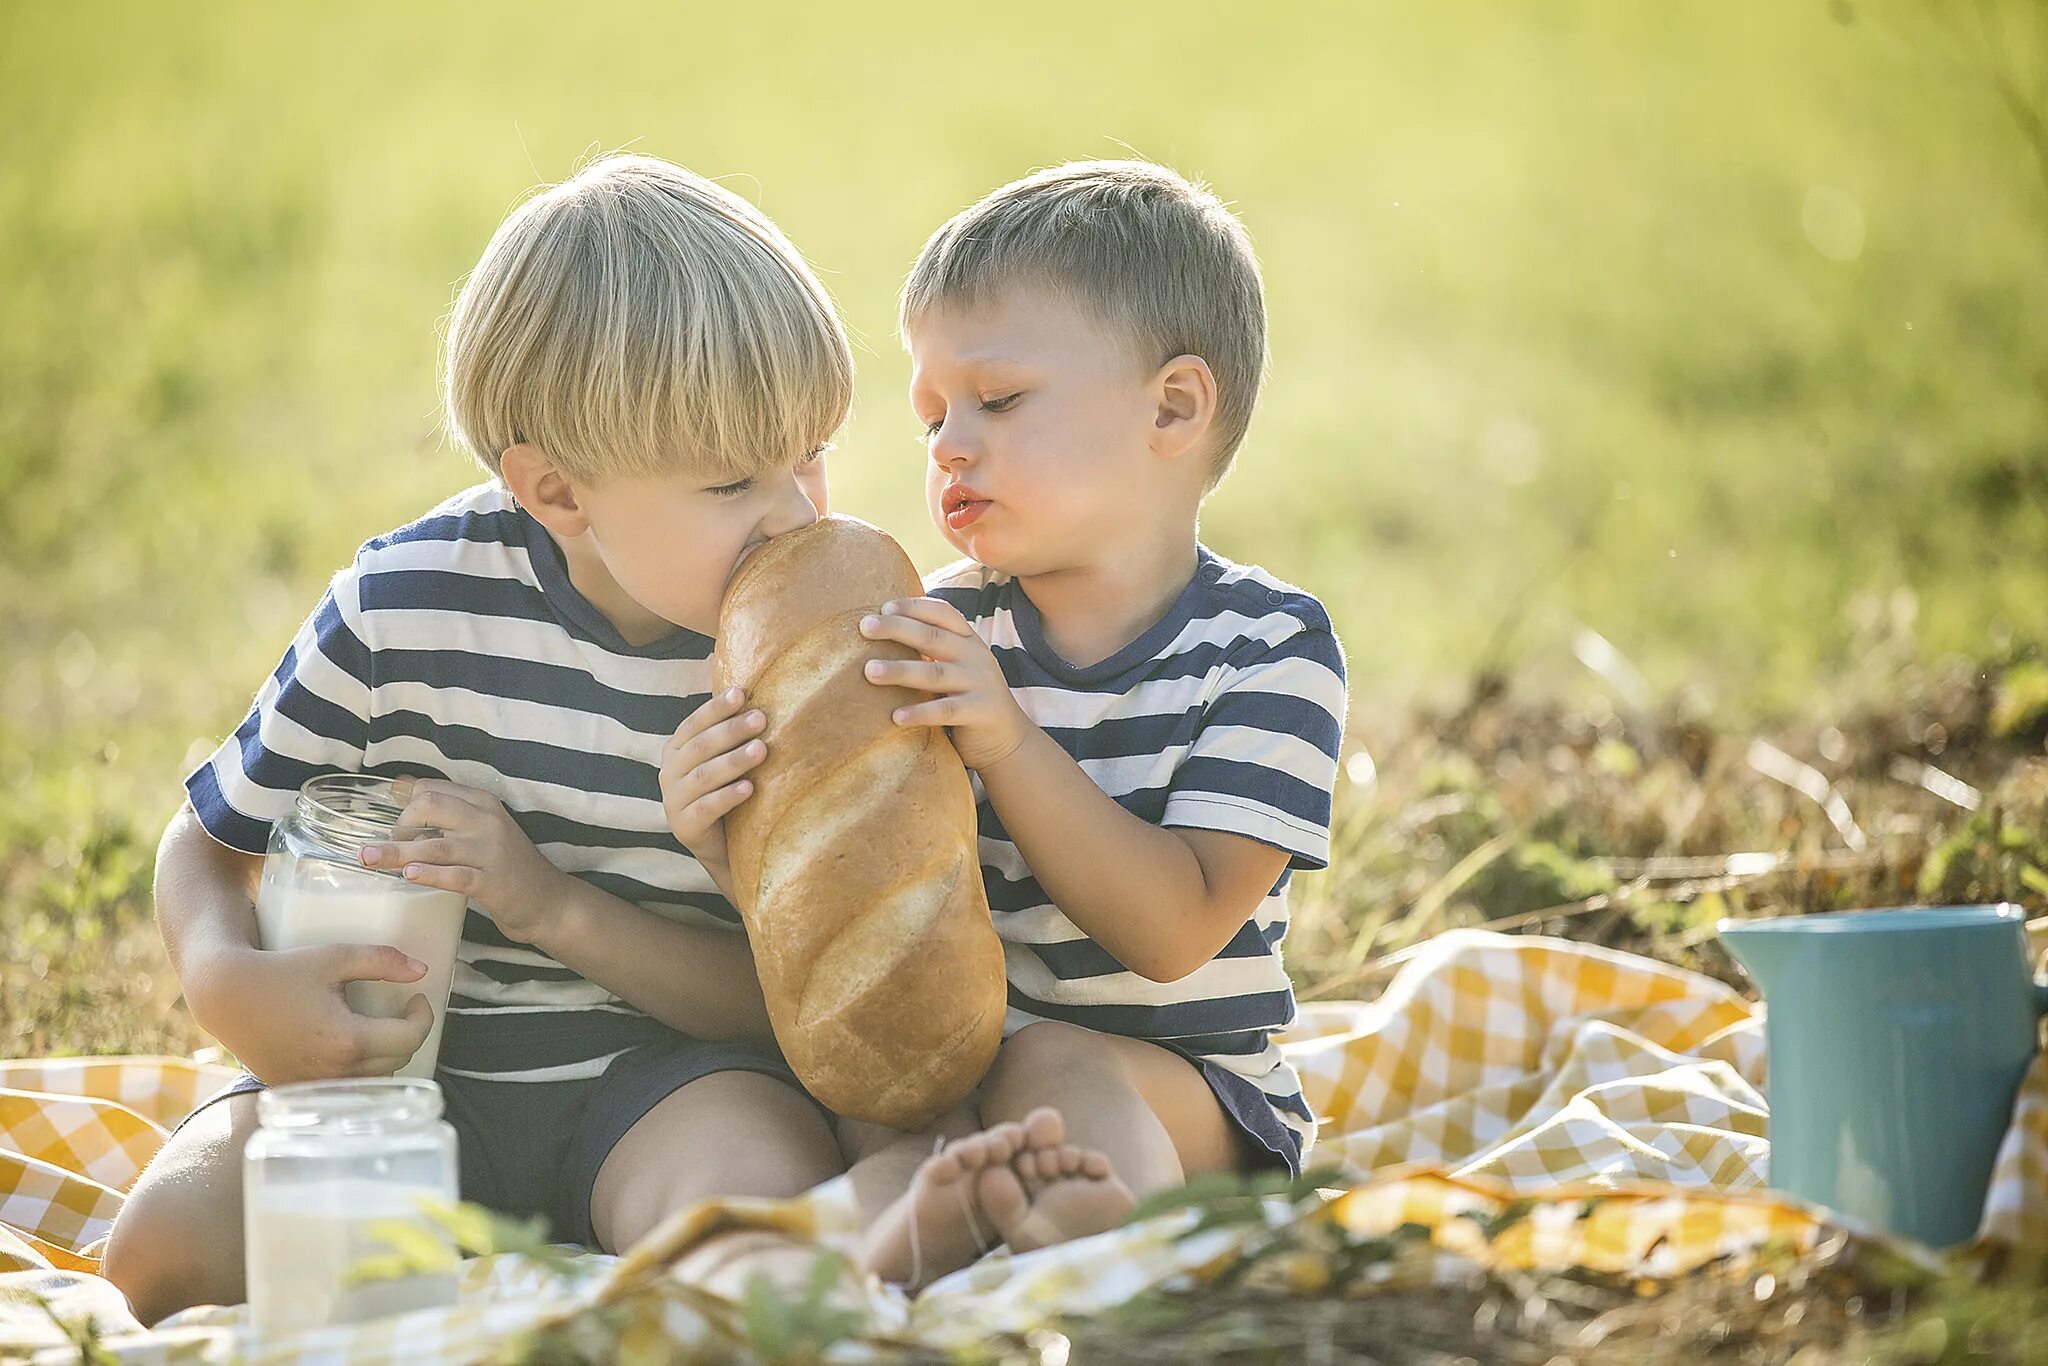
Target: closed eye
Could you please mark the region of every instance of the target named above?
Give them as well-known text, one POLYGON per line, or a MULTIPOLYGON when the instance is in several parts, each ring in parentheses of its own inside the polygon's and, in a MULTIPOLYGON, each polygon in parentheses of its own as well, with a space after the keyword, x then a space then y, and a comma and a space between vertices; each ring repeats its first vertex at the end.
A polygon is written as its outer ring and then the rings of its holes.
MULTIPOLYGON (((983 400, 977 405, 981 411, 998 414, 1008 411, 1024 396, 1020 391, 983 400)), ((944 417, 925 421, 922 424, 923 435, 928 439, 936 435, 943 425, 944 417)))
MULTIPOLYGON (((728 484, 709 487, 705 491, 719 498, 734 498, 751 491, 757 484, 757 477, 751 476, 728 484)), ((828 441, 812 449, 797 461, 795 468, 807 468, 820 460, 834 447, 828 441)))

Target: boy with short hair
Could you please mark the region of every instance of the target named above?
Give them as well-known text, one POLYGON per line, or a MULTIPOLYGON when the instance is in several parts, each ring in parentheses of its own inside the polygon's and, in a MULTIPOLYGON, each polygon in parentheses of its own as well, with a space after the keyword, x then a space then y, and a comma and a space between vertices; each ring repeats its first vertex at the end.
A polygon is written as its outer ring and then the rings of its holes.
MULTIPOLYGON (((1271 1038, 1295 1011, 1280 953, 1292 873, 1324 866, 1346 694, 1342 651, 1323 607, 1309 594, 1199 544, 1198 509, 1229 468, 1251 418, 1266 353, 1261 276, 1243 227, 1216 198, 1165 168, 1132 161, 1064 165, 1000 188, 937 230, 904 287, 901 322, 913 364, 910 401, 926 431, 929 512, 965 560, 928 578, 928 597, 888 604, 862 624, 869 637, 911 645, 923 660, 870 663, 868 678, 936 695, 896 713, 899 725, 945 725, 976 779, 988 900, 1006 946, 1011 1005, 1006 1040, 970 1114, 940 1127, 955 1140, 934 1156, 929 1135, 871 1151, 855 1175, 910 1186, 871 1226, 866 1264, 888 1279, 917 1283, 972 1260, 991 1233, 1017 1250, 1109 1228, 1140 1198, 1204 1172, 1268 1168, 1297 1172, 1315 1127, 1297 1078, 1271 1038)), ((719 773, 730 781, 751 765, 737 754, 719 773)))
POLYGON ((403 825, 438 827, 438 838, 365 848, 364 863, 470 899, 437 1073, 460 1144, 462 1195, 512 1214, 545 1213, 556 1236, 620 1252, 674 1210, 711 1195, 792 1196, 843 1169, 831 1127, 774 1050, 759 986, 715 855, 701 861, 670 835, 658 769, 682 722, 706 700, 717 608, 731 570, 751 546, 815 522, 827 502, 822 454, 851 407, 851 350, 827 294, 788 240, 754 207, 706 179, 650 156, 612 156, 530 199, 505 220, 463 288, 448 328, 445 400, 453 431, 493 477, 366 546, 334 580, 235 735, 193 774, 159 852, 156 904, 165 940, 194 1016, 252 1071, 183 1124, 137 1183, 110 1236, 104 1270, 148 1323, 191 1304, 241 1299, 240 1160, 263 1084, 392 1072, 421 1044, 430 1022, 423 997, 398 1022, 354 1015, 341 996, 348 980, 419 981, 423 968, 391 947, 260 950, 251 900, 267 837, 305 779, 336 771, 408 778, 403 825))

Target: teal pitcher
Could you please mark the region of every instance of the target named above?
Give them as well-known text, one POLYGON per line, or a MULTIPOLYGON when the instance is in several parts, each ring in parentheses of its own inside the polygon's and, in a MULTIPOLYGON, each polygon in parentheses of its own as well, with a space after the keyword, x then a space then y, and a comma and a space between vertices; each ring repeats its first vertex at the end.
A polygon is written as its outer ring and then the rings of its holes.
POLYGON ((2037 1047, 2039 1016, 2048 1006, 2048 984, 2033 980, 2022 911, 2012 904, 1816 914, 1755 921, 1722 920, 1718 935, 1765 993, 1771 1187, 1941 1248, 1973 1237, 2019 1084, 2037 1047))

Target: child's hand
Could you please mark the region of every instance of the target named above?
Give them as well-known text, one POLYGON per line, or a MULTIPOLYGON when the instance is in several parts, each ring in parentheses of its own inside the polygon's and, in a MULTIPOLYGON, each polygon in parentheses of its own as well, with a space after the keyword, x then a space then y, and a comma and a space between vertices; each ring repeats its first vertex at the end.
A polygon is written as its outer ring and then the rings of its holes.
POLYGON ((964 764, 982 771, 1006 759, 1021 746, 1031 724, 1014 699, 997 659, 957 609, 940 599, 921 597, 886 603, 879 614, 863 618, 860 631, 870 639, 896 641, 921 653, 923 660, 870 660, 865 677, 879 685, 900 686, 936 694, 935 699, 897 709, 893 718, 899 726, 947 725, 964 764))
POLYGON ((766 759, 766 743, 757 738, 767 723, 763 712, 745 709, 745 693, 733 687, 703 703, 685 720, 664 747, 659 779, 663 805, 672 833, 724 887, 724 874, 729 866, 724 824, 725 816, 752 795, 754 785, 743 777, 766 759))
POLYGON ((431 1031, 432 1011, 424 995, 412 995, 401 1019, 374 1018, 354 1012, 345 1000, 344 987, 355 981, 411 983, 423 980, 428 968, 390 945, 332 945, 279 951, 244 949, 212 960, 185 985, 194 1013, 215 1022, 210 1029, 243 1066, 272 1086, 299 1081, 391 1075, 411 1058, 431 1031))
POLYGON ((549 908, 562 901, 565 875, 548 862, 496 798, 488 793, 443 780, 400 778, 395 785, 396 797, 406 803, 398 825, 439 829, 439 836, 366 846, 361 856, 366 866, 388 869, 401 868, 406 881, 463 894, 511 940, 532 944, 545 933, 549 908))

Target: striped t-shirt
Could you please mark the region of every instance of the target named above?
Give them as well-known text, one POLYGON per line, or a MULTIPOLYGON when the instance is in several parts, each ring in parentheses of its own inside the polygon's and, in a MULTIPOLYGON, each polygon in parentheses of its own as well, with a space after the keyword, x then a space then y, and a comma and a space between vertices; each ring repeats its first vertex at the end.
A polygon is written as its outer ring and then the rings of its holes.
MULTIPOLYGON (((306 779, 336 771, 437 777, 492 793, 551 864, 609 893, 674 920, 737 928, 738 916, 700 864, 672 837, 660 802, 657 773, 663 744, 710 692, 712 639, 682 627, 648 645, 632 646, 571 584, 558 546, 501 485, 491 481, 454 496, 418 521, 366 543, 328 589, 234 735, 185 781, 190 800, 207 831, 231 848, 258 855, 306 779)), ((626 1048, 666 1036, 668 1028, 531 946, 509 941, 473 906, 466 918, 443 1039, 441 1067, 460 1075, 552 1083, 599 1075, 626 1048)))
POLYGON ((1287 888, 1295 870, 1326 867, 1333 788, 1346 700, 1343 654, 1322 605, 1303 590, 1199 548, 1197 572, 1161 620, 1106 660, 1075 668, 1049 648, 1036 607, 1013 578, 970 561, 930 575, 926 590, 958 608, 992 649, 1022 709, 1122 808, 1156 825, 1227 832, 1257 840, 1292 856, 1269 895, 1215 958, 1181 980, 1161 984, 1130 971, 1050 903, 976 782, 982 867, 996 926, 1005 946, 1010 995, 1006 1034, 1047 1019, 1164 1044, 1253 1081, 1306 1149, 1315 1129, 1297 1077, 1270 1036, 1294 1017, 1294 997, 1280 955, 1288 920, 1287 888))

